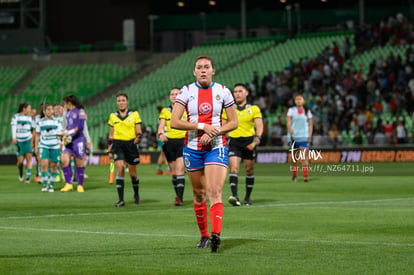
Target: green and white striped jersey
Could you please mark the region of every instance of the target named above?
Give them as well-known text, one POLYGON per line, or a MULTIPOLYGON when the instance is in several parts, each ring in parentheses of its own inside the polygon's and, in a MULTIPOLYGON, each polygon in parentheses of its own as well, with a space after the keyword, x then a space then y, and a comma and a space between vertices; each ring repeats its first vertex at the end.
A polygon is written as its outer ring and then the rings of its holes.
POLYGON ((59 116, 53 116, 53 119, 57 120, 62 126, 62 129, 66 129, 66 117, 63 115, 59 116))
POLYGON ((11 122, 12 133, 12 137, 17 139, 18 142, 23 142, 31 139, 32 137, 32 131, 35 127, 35 124, 31 116, 27 115, 24 115, 20 113, 17 113, 13 115, 11 122))
POLYGON ((57 133, 62 131, 62 127, 60 122, 57 120, 53 118, 50 119, 42 118, 37 122, 36 129, 36 133, 40 133, 40 136, 39 147, 51 149, 59 149, 60 147, 60 140, 58 136, 57 137, 57 133))

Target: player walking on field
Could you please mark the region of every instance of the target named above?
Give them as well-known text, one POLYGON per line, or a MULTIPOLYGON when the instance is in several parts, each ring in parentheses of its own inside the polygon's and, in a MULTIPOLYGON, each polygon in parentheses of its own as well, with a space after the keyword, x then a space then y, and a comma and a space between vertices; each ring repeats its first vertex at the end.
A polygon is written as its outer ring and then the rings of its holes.
POLYGON ((140 161, 138 147, 142 133, 141 126, 141 120, 138 111, 133 111, 128 109, 128 95, 121 93, 116 96, 116 103, 119 110, 110 114, 108 122, 110 128, 108 144, 108 152, 109 158, 115 160, 116 174, 116 186, 119 200, 115 203, 115 207, 122 207, 125 205, 124 198, 124 188, 125 162, 128 166, 129 172, 131 179, 134 192, 134 204, 140 204, 139 189, 139 181, 136 169, 140 161))
POLYGON ((254 173, 254 168, 256 153, 256 148, 260 143, 263 130, 263 124, 262 115, 260 109, 257 105, 251 105, 247 103, 248 90, 244 84, 239 83, 234 86, 233 96, 236 102, 236 111, 238 119, 238 128, 229 133, 229 162, 230 168, 229 181, 232 194, 227 201, 234 206, 241 206, 238 195, 238 176, 241 160, 243 160, 246 177, 246 193, 244 199, 244 204, 248 206, 251 204, 250 196, 252 192, 255 180, 254 173))
POLYGON ((211 243, 211 252, 217 252, 221 243, 220 234, 221 236, 223 214, 222 191, 227 174, 228 162, 228 153, 224 134, 237 128, 237 117, 234 106, 234 101, 230 91, 223 85, 213 82, 212 78, 215 73, 214 63, 210 57, 200 56, 194 61, 193 73, 196 78, 196 82, 183 87, 176 99, 171 118, 171 127, 182 130, 187 130, 183 152, 184 161, 193 189, 194 201, 193 201, 197 223, 201 234, 201 239, 196 248, 207 248, 211 243), (208 197, 210 202, 211 238, 208 231, 208 223, 206 198, 208 197), (221 125, 224 108, 227 112, 227 124, 221 125), (180 120, 185 111, 189 121, 180 120))
MULTIPOLYGON (((305 101, 304 96, 300 94, 295 96, 294 101, 296 106, 289 108, 287 114, 287 119, 286 123, 288 132, 288 137, 291 143, 291 150, 298 150, 302 151, 300 155, 305 157, 302 161, 302 169, 305 183, 309 180, 309 159, 308 155, 309 145, 311 143, 312 139, 313 124, 312 123, 312 114, 310 110, 305 106, 305 101)), ((293 159, 291 169, 293 175, 291 180, 296 183, 297 179, 298 171, 297 160, 293 159)))
POLYGON ((54 186, 55 180, 58 174, 57 165, 60 160, 60 140, 58 133, 62 132, 62 124, 57 120, 52 117, 53 113, 53 106, 47 103, 43 105, 43 113, 36 125, 35 151, 40 158, 41 168, 41 180, 43 184, 41 191, 44 192, 54 192, 54 186), (51 174, 50 183, 48 183, 49 172, 48 170, 50 164, 51 174))
POLYGON ((17 166, 19 170, 19 181, 23 182, 23 164, 25 158, 26 160, 26 183, 30 183, 30 181, 32 170, 33 143, 33 132, 35 128, 34 121, 30 115, 31 111, 31 105, 27 103, 21 103, 18 108, 17 114, 13 115, 11 120, 12 140, 13 144, 16 144, 17 148, 17 166))
MULTIPOLYGON (((183 205, 183 198, 185 183, 183 156, 184 137, 186 132, 181 130, 172 129, 170 124, 171 120, 171 115, 176 98, 180 91, 180 88, 173 88, 170 92, 170 96, 169 96, 172 106, 167 107, 162 109, 159 116, 160 121, 158 129, 158 138, 163 144, 163 151, 165 155, 172 173, 172 182, 176 195, 175 205, 179 206, 183 205)), ((181 120, 188 120, 185 112, 181 120)))
POLYGON ((75 159, 75 162, 78 186, 77 187, 77 192, 84 192, 84 186, 83 188, 84 178, 85 161, 86 151, 86 142, 84 132, 85 123, 87 116, 83 106, 79 100, 75 95, 67 95, 63 99, 67 112, 66 113, 66 130, 62 133, 65 147, 63 150, 61 157, 62 168, 66 183, 64 187, 59 191, 66 192, 73 190, 72 181, 72 174, 70 164, 70 158, 72 155, 75 159))

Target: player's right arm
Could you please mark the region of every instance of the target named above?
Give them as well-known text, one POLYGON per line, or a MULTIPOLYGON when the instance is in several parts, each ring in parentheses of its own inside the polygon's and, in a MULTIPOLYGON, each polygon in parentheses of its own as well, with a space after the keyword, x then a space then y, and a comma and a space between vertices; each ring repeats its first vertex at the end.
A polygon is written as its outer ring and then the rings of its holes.
POLYGON ((160 141, 164 143, 167 141, 168 141, 168 139, 165 134, 165 130, 166 120, 162 118, 160 118, 159 127, 158 126, 157 136, 160 141))
POLYGON ((17 126, 16 120, 16 116, 13 116, 11 122, 12 138, 12 142, 13 144, 17 144, 17 129, 16 124, 17 126))
POLYGON ((113 155, 111 151, 113 139, 114 139, 114 129, 111 125, 108 138, 108 155, 111 160, 113 157, 113 155))

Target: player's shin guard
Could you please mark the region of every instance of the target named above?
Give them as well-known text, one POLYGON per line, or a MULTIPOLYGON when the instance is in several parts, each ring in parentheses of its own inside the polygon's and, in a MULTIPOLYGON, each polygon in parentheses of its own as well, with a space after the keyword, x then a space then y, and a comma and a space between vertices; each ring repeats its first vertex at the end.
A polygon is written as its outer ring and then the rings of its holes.
POLYGON ((178 197, 177 186, 177 178, 178 177, 174 176, 172 178, 172 184, 176 194, 178 197))
POLYGON ((176 189, 177 195, 182 201, 183 199, 184 190, 185 184, 185 176, 183 175, 179 176, 177 176, 177 182, 176 189))
POLYGON ((124 201, 124 177, 121 177, 117 176, 116 179, 116 186, 119 199, 119 201, 124 201))
POLYGON ((47 172, 41 172, 41 180, 43 184, 44 187, 47 187, 48 185, 48 174, 50 174, 46 171, 47 172))
POLYGON ((195 212, 197 223, 198 226, 201 234, 201 237, 209 237, 208 228, 207 205, 205 201, 203 204, 199 205, 194 202, 193 203, 195 212))
POLYGON ((302 165, 302 169, 303 175, 304 177, 308 177, 309 170, 309 166, 308 164, 306 165, 302 165))
POLYGON ((231 174, 233 173, 229 174, 229 181, 232 194, 232 196, 236 197, 236 198, 238 197, 237 192, 238 194, 238 175, 236 174, 231 174))
POLYGON ((220 236, 222 227, 223 209, 223 203, 214 203, 210 208, 210 220, 212 228, 212 234, 216 234, 220 236))
POLYGON ((18 164, 19 176, 20 177, 22 178, 23 176, 23 163, 19 165, 18 164))
POLYGON ((297 164, 292 164, 291 167, 292 175, 295 177, 297 177, 297 171, 298 167, 297 164))
POLYGON ((251 193, 253 189, 255 179, 254 175, 249 175, 251 176, 246 176, 246 197, 244 198, 250 198, 251 193))
POLYGON ((66 184, 67 183, 72 183, 72 174, 71 167, 69 166, 65 166, 67 167, 62 167, 63 172, 64 174, 66 184))
POLYGON ((139 181, 138 177, 131 177, 131 180, 134 193, 134 196, 138 196, 139 194, 139 181))
POLYGON ((33 169, 26 169, 26 179, 30 179, 31 178, 32 170, 33 169))
POLYGON ((79 185, 83 186, 84 180, 84 173, 85 167, 76 167, 76 173, 78 182, 78 186, 79 185))
POLYGON ((53 172, 51 173, 50 186, 54 187, 52 186, 54 186, 56 177, 59 175, 59 172, 55 171, 57 172, 53 172))

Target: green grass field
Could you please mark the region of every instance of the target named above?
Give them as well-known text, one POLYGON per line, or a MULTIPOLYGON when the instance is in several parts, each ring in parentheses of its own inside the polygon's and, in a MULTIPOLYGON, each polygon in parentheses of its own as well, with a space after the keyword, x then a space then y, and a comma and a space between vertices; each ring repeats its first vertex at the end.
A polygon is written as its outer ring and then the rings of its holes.
MULTIPOLYGON (((0 166, 0 274, 412 274, 414 269, 414 163, 376 163, 372 173, 357 173, 355 166, 338 174, 333 171, 311 175, 310 182, 304 183, 300 177, 297 183, 291 183, 288 165, 266 164, 256 164, 256 182, 251 206, 232 207, 226 202, 231 190, 226 182, 223 195, 224 207, 222 242, 219 254, 193 248, 200 239, 192 205, 192 192, 187 178, 183 208, 174 206, 174 195, 169 176, 155 175, 155 165, 139 165, 141 205, 135 206, 132 202, 132 189, 129 178, 126 183, 126 207, 117 209, 113 205, 117 198, 115 185, 108 185, 108 167, 88 167, 86 171, 89 177, 85 182, 86 193, 41 193, 39 183, 28 184, 17 181, 17 168, 13 166, 0 166)), ((239 195, 243 198, 245 186, 243 173, 239 179, 239 195)), ((58 183, 56 187, 60 188, 63 184, 58 183)))

